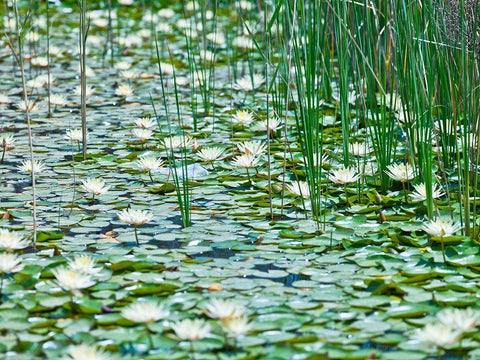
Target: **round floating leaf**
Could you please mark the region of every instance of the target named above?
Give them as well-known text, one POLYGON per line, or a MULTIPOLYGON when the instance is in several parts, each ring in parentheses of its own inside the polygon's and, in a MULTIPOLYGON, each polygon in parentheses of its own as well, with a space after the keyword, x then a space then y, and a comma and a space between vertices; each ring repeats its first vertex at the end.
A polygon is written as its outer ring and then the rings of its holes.
POLYGON ((386 312, 386 315, 391 318, 405 318, 418 317, 423 316, 429 313, 438 309, 436 306, 425 304, 404 303, 393 307, 386 312))
POLYGON ((393 351, 391 352, 386 352, 382 355, 382 359, 389 360, 421 360, 429 358, 429 354, 426 354, 419 351, 415 352, 411 351, 393 351))

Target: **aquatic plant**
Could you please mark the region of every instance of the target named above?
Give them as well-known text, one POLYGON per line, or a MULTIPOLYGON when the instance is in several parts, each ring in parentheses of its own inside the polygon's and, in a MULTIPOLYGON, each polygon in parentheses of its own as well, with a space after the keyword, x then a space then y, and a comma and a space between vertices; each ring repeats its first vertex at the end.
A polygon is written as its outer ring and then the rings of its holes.
POLYGON ((139 244, 137 226, 145 224, 153 220, 153 214, 146 210, 137 210, 128 208, 117 214, 120 221, 134 226, 135 239, 138 246, 139 244))
POLYGON ((82 180, 81 188, 86 192, 92 194, 92 197, 91 202, 93 203, 95 200, 95 196, 107 194, 111 186, 107 186, 105 182, 103 180, 92 178, 88 178, 90 179, 82 180))
POLYGON ((0 248, 1 248, 8 252, 11 252, 15 250, 23 249, 27 247, 29 243, 28 239, 24 238, 21 234, 15 231, 12 231, 8 229, 0 228, 0 248))
POLYGON ((462 225, 460 223, 446 217, 439 217, 435 220, 431 220, 423 225, 422 229, 431 236, 439 238, 442 246, 442 253, 444 261, 446 262, 444 244, 444 237, 452 236, 457 232, 462 229, 462 225))
POLYGON ((201 319, 185 319, 174 323, 171 327, 177 337, 181 340, 186 340, 192 342, 202 339, 209 335, 211 332, 211 327, 205 320, 201 319))
POLYGON ((157 321, 167 316, 169 312, 164 305, 158 302, 150 301, 138 301, 126 307, 122 308, 121 315, 125 318, 133 322, 140 323, 145 323, 145 324, 157 321))
MULTIPOLYGON (((70 292, 71 296, 81 296, 81 290, 89 287, 95 284, 95 281, 91 278, 90 274, 86 274, 79 271, 74 270, 67 267, 58 267, 52 270, 52 272, 55 277, 58 284, 61 288, 69 292, 70 292)), ((73 299, 72 301, 72 310, 73 308, 73 299)))

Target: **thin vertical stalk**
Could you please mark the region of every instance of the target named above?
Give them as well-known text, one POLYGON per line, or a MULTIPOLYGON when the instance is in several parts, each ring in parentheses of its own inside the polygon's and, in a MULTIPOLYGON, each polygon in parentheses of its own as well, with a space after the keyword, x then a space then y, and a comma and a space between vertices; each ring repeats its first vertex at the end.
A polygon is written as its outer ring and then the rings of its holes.
MULTIPOLYGON (((25 109, 27 124, 29 151, 31 166, 32 196, 33 235, 33 245, 34 251, 36 251, 37 235, 37 213, 36 190, 36 175, 34 167, 33 138, 30 114, 30 103, 28 97, 25 72, 23 57, 23 42, 22 42, 24 27, 20 28, 18 8, 17 2, 15 0, 14 4, 15 20, 16 24, 17 38, 18 53, 14 50, 15 48, 12 43, 10 47, 20 67, 22 86, 22 91, 25 104, 25 109)), ((29 19, 30 11, 26 18, 29 19)), ((26 24, 26 19, 23 24, 26 24)))
POLYGON ((294 3, 291 9, 289 2, 285 0, 284 5, 288 14, 289 27, 292 31, 292 54, 295 71, 296 92, 294 101, 296 101, 295 117, 298 131, 299 142, 306 166, 306 179, 309 185, 312 216, 318 226, 320 225, 322 209, 321 194, 321 183, 322 167, 320 161, 323 151, 323 135, 321 131, 322 125, 320 114, 322 103, 321 97, 322 81, 322 69, 317 65, 321 64, 324 50, 323 46, 326 35, 327 26, 324 22, 326 8, 325 3, 319 3, 301 0, 294 3))
POLYGON ((350 120, 349 111, 349 71, 350 65, 348 61, 348 46, 349 41, 348 37, 345 33, 345 24, 347 20, 347 2, 337 1, 335 3, 335 9, 339 17, 334 23, 335 25, 335 35, 337 55, 337 59, 340 81, 340 110, 342 129, 343 159, 344 164, 347 168, 350 165, 349 152, 348 144, 349 145, 350 120))
MULTIPOLYGON (((169 166, 172 173, 181 215, 183 227, 187 227, 191 225, 190 200, 190 192, 188 175, 187 158, 185 141, 181 146, 182 158, 181 162, 182 174, 182 181, 181 186, 173 148, 166 149, 169 162, 169 166)), ((168 120, 168 128, 169 136, 173 135, 172 127, 171 126, 166 94, 161 66, 160 55, 157 36, 155 32, 155 44, 157 63, 161 83, 163 103, 166 116, 168 120)), ((174 72, 174 82, 175 98, 177 114, 180 123, 180 127, 182 127, 182 119, 180 111, 178 92, 176 77, 174 72)), ((154 104, 153 99, 150 95, 152 105, 159 129, 161 129, 158 115, 154 104)), ((186 137, 182 134, 183 140, 186 137)), ((165 143, 165 146, 172 145, 165 143)))
POLYGON ((107 40, 110 52, 110 65, 111 67, 114 62, 114 44, 113 39, 112 18, 112 0, 108 0, 108 24, 107 35, 108 39, 107 40))
POLYGON ((51 93, 51 66, 50 45, 50 20, 49 1, 47 0, 46 3, 46 9, 47 31, 47 35, 46 33, 47 39, 47 83, 48 113, 47 117, 51 118, 51 105, 50 101, 51 93))
POLYGON ((86 107, 86 90, 87 86, 86 71, 86 45, 88 33, 88 26, 86 16, 86 0, 78 0, 80 11, 79 43, 80 57, 81 85, 81 110, 82 132, 82 152, 83 160, 87 160, 87 130, 86 107))

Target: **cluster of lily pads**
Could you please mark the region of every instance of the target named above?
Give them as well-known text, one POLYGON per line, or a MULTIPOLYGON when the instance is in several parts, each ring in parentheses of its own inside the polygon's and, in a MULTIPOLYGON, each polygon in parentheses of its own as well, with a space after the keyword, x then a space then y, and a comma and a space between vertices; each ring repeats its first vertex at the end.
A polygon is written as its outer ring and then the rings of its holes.
MULTIPOLYGON (((0 86, 0 186, 0 276, 0 350, 7 358, 126 359, 230 358, 235 359, 425 359, 437 356, 472 358, 479 356, 477 331, 479 320, 476 278, 480 264, 478 246, 465 236, 456 235, 463 227, 457 219, 459 205, 447 186, 432 185, 436 217, 427 219, 424 202, 427 198, 426 184, 417 182, 415 169, 402 156, 386 170, 393 186, 384 192, 377 185, 378 169, 367 131, 353 121, 354 135, 348 149, 352 159, 350 167, 342 164, 337 100, 325 101, 321 113, 324 135, 324 152, 315 154, 315 168, 321 168, 322 224, 311 219, 310 186, 305 180, 306 162, 301 153, 294 113, 283 116, 271 111, 268 72, 256 54, 263 16, 253 2, 241 0, 214 10, 202 7, 200 2, 156 9, 118 0, 111 11, 89 8, 90 27, 87 42, 87 98, 88 160, 79 157, 83 139, 79 116, 78 29, 74 5, 50 6, 53 33, 46 49, 47 20, 43 9, 30 19, 24 42, 29 104, 20 97, 18 78, 5 75, 19 72, 7 46, 7 37, 16 38, 18 24, 10 13, 3 16, 7 36, 1 39, 0 66, 5 80, 0 86), (184 182, 190 184, 192 227, 181 227, 176 189, 184 182), (32 172, 36 177, 38 216, 37 250, 32 247, 32 172), (25 111, 33 118, 33 158, 29 157, 25 111), (202 42, 204 47, 198 51, 189 44, 202 42)), ((390 113, 400 121, 396 130, 402 137, 401 112, 393 108, 390 113)), ((26 16, 26 4, 18 1, 21 16, 26 16)), ((406 149, 398 142, 399 154, 406 149)))

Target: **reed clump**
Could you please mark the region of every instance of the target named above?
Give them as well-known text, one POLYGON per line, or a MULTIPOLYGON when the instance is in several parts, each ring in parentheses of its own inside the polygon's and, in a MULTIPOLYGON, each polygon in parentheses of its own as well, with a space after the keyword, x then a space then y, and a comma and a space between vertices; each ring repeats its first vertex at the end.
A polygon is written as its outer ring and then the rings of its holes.
POLYGON ((443 26, 445 41, 451 46, 462 46, 463 42, 467 50, 474 51, 477 59, 480 58, 480 1, 476 0, 463 0, 463 8, 462 1, 454 0, 445 0, 440 2, 438 0, 435 5, 441 15, 439 22, 443 26))

